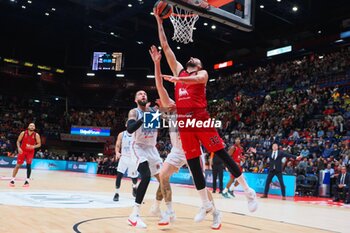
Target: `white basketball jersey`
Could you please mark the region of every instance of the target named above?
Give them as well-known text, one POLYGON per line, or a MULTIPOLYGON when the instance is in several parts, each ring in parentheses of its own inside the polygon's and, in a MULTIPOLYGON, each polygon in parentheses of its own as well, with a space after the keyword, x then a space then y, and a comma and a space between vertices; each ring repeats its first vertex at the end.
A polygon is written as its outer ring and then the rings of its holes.
MULTIPOLYGON (((138 144, 149 146, 156 146, 157 140, 158 130, 156 129, 144 128, 144 127, 143 123, 142 126, 135 131, 134 136, 135 143, 138 144)), ((137 120, 143 118, 144 114, 144 112, 137 108, 135 108, 135 109, 137 113, 137 120)))
MULTIPOLYGON (((184 154, 185 152, 183 151, 182 144, 179 132, 178 131, 178 127, 173 126, 173 124, 169 124, 169 133, 172 146, 172 152, 179 153, 180 153, 184 154)), ((172 114, 170 117, 170 120, 174 122, 176 121, 176 115, 172 114)))
POLYGON ((131 156, 132 154, 132 144, 134 140, 134 139, 133 135, 128 133, 127 131, 123 131, 121 147, 121 155, 124 156, 131 156))

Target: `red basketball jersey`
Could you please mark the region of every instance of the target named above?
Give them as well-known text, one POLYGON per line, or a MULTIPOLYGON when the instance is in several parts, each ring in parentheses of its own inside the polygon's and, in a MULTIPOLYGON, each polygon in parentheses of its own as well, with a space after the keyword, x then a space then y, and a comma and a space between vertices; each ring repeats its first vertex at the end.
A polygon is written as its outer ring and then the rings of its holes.
MULTIPOLYGON (((181 82, 177 82, 175 86, 175 99, 177 110, 177 112, 179 115, 191 113, 197 118, 207 118, 210 116, 206 111, 207 104, 206 95, 206 84, 188 84, 181 82)), ((196 75, 196 72, 192 73, 188 73, 186 70, 182 70, 179 75, 179 77, 188 77, 192 75, 196 75)))
POLYGON ((234 161, 239 164, 243 155, 243 151, 244 152, 242 147, 241 146, 233 145, 233 146, 235 149, 232 155, 231 155, 234 161))
POLYGON ((30 149, 26 147, 29 145, 33 146, 36 145, 36 134, 34 131, 30 136, 28 131, 27 129, 24 133, 24 134, 21 145, 21 149, 27 151, 32 151, 35 149, 30 149))

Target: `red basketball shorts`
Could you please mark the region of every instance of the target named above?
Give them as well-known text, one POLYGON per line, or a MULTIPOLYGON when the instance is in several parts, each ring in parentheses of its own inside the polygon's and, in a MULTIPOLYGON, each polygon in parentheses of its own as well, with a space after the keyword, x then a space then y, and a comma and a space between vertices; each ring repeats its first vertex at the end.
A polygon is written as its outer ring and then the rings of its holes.
POLYGON ((186 159, 191 159, 199 157, 202 153, 200 146, 202 145, 206 148, 208 152, 215 152, 225 148, 225 145, 223 141, 215 128, 192 128, 194 129, 186 128, 179 128, 179 132, 182 144, 182 146, 186 156, 186 159))
POLYGON ((17 164, 23 164, 25 160, 26 162, 26 164, 31 164, 34 157, 34 151, 24 151, 24 149, 22 154, 18 154, 17 160, 17 164))

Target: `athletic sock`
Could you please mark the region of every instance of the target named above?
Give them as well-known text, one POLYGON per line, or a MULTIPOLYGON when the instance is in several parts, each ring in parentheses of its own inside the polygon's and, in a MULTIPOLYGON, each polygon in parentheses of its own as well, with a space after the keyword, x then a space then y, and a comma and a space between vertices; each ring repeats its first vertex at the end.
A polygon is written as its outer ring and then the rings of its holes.
POLYGON ((222 193, 223 193, 223 194, 228 192, 228 189, 225 187, 222 193))
POLYGON ((211 204, 211 203, 208 197, 207 188, 203 188, 205 189, 198 190, 199 195, 202 201, 203 206, 206 207, 210 206, 211 204))
POLYGON ((243 175, 243 174, 237 178, 237 180, 241 186, 242 186, 245 192, 249 191, 249 187, 250 188, 247 183, 243 175))
POLYGON ((116 193, 119 194, 119 188, 116 188, 116 193))
POLYGON ((166 202, 166 204, 168 212, 173 212, 172 202, 166 202))
POLYGON ((140 204, 136 203, 135 204, 133 208, 132 215, 139 215, 140 211, 140 204))
POLYGON ((15 181, 15 177, 12 177, 11 181, 15 181))

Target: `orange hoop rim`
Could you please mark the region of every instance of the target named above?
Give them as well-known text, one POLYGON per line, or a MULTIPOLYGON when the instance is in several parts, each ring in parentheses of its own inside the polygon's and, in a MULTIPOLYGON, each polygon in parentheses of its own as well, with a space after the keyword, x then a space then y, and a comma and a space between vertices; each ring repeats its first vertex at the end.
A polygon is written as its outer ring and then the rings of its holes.
POLYGON ((194 17, 198 16, 198 14, 192 14, 194 13, 190 14, 180 14, 172 13, 171 15, 175 17, 185 18, 194 17))

